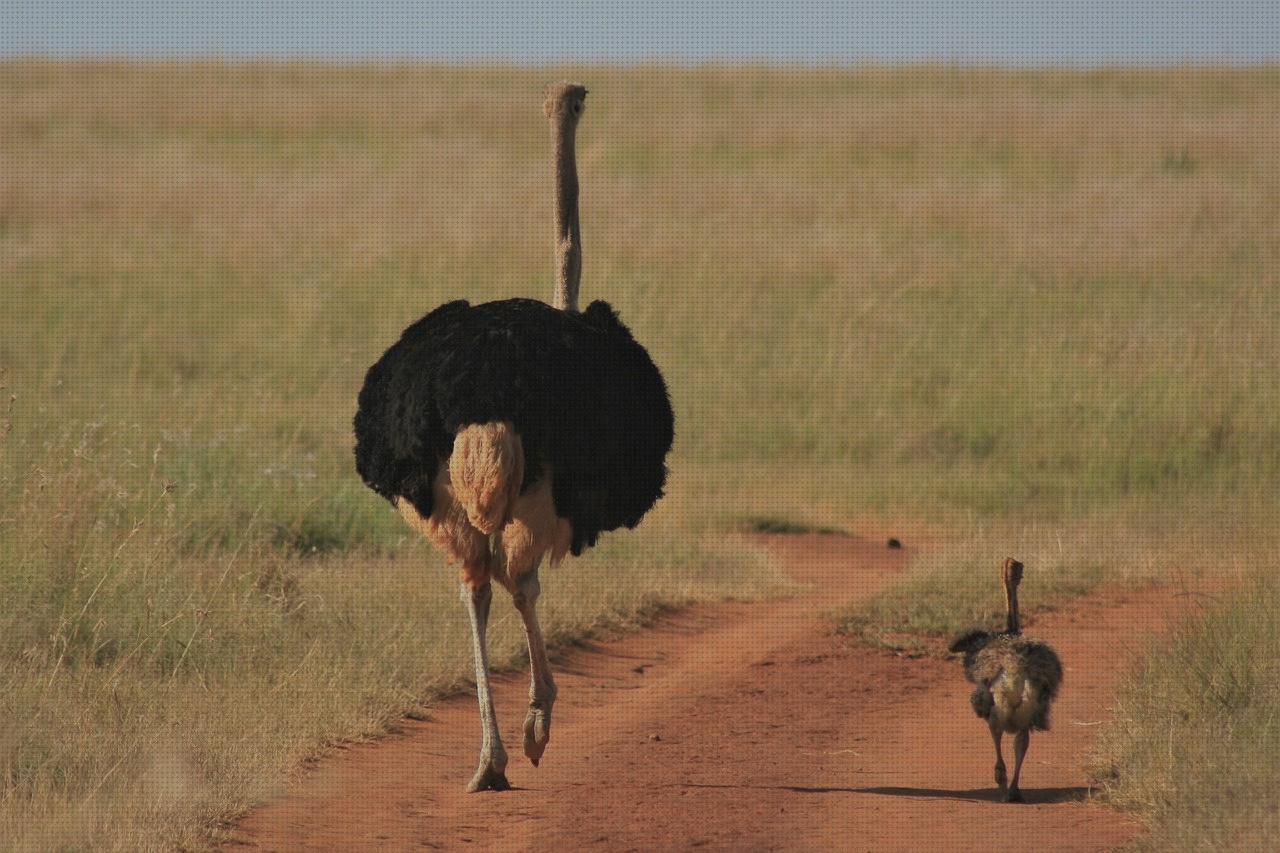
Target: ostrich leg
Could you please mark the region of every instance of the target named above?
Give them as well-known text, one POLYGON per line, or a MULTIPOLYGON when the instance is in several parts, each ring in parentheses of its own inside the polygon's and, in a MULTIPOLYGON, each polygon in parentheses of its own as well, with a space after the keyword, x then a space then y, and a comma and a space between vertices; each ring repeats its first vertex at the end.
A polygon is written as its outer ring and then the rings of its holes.
POLYGON ((1006 768, 1002 753, 1002 731, 999 723, 992 719, 988 721, 996 753, 996 763, 994 769, 995 782, 1003 793, 1007 791, 1007 781, 1006 768))
POLYGON ((464 581, 461 591, 461 597, 467 606, 472 628, 478 702, 482 726, 482 741, 479 765, 475 775, 467 787, 468 792, 487 790, 503 791, 511 788, 505 774, 507 756, 498 731, 490 686, 485 636, 492 595, 491 583, 487 580, 474 590, 464 581))
POLYGON ((540 583, 538 573, 538 562, 532 568, 518 579, 513 596, 514 603, 523 618, 526 631, 531 669, 530 707, 524 723, 524 752, 536 768, 549 740, 552 707, 557 693, 547 658, 544 641, 537 618, 536 603, 540 593, 540 583))
POLYGON ((1015 740, 1015 766, 1011 783, 1006 795, 1006 802, 1020 803, 1024 801, 1020 791, 1019 784, 1020 773, 1029 743, 1030 737, 1030 730, 1024 730, 1017 733, 1015 740))

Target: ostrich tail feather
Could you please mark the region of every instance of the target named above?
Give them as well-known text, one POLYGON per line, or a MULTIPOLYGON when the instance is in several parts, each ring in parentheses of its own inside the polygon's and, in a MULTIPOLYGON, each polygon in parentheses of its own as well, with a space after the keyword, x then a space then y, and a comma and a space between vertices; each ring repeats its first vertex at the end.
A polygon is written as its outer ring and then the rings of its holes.
POLYGON ((449 472, 455 500, 464 507, 471 525, 486 535, 495 534, 507 519, 519 494, 524 474, 524 458, 522 442, 511 423, 503 421, 469 425, 457 433, 449 462, 449 472))

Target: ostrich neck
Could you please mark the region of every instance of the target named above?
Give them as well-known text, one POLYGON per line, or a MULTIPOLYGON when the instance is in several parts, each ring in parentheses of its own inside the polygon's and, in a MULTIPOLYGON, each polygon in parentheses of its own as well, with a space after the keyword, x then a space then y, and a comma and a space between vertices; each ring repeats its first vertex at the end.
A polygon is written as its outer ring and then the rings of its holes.
POLYGON ((1012 634, 1016 634, 1020 633, 1018 606, 1016 594, 1016 589, 1011 586, 1006 586, 1007 614, 1007 633, 1012 634))
POLYGON ((561 120, 554 125, 555 172, 556 196, 555 202, 556 254, 556 275, 554 305, 559 309, 576 313, 582 262, 582 252, 578 210, 578 183, 576 163, 574 128, 569 120, 561 120))

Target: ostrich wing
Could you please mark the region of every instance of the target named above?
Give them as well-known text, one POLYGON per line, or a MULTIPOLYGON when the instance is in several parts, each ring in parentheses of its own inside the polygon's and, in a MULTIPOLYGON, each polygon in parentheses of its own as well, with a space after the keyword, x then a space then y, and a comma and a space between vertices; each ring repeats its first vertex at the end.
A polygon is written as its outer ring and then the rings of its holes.
POLYGON ((548 458, 553 470, 553 492, 558 514, 569 519, 573 528, 572 553, 579 554, 583 548, 594 544, 601 532, 623 527, 633 528, 662 495, 666 477, 665 458, 673 442, 673 414, 663 377, 644 348, 638 343, 605 302, 593 302, 578 320, 583 328, 572 334, 561 379, 565 380, 561 401, 568 415, 564 428, 548 436, 548 458))
POLYGON ((408 499, 423 516, 430 515, 432 507, 432 484, 437 470, 452 450, 453 434, 445 428, 438 404, 437 380, 448 355, 448 346, 472 310, 466 301, 454 301, 438 307, 406 329, 401 336, 368 371, 358 401, 358 409, 354 419, 356 468, 368 486, 393 503, 399 495, 408 499))

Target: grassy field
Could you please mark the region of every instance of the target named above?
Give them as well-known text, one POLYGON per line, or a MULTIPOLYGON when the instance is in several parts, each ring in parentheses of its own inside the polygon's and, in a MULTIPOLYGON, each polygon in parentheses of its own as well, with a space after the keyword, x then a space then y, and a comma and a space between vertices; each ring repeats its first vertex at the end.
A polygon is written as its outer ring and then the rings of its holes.
MULTIPOLYGON (((444 300, 551 294, 550 163, 540 87, 561 70, 0 62, 0 595, 7 605, 0 619, 0 847, 137 848, 192 844, 333 739, 372 733, 466 677, 465 638, 451 574, 352 473, 350 418, 364 370, 408 322, 444 300)), ((792 71, 750 68, 574 70, 592 89, 579 141, 585 247, 584 299, 608 298, 663 367, 678 415, 670 497, 640 528, 548 578, 547 601, 558 638, 640 619, 662 603, 768 592, 781 582, 773 566, 723 534, 746 519, 847 528, 867 519, 910 520, 958 534, 919 571, 917 588, 1007 545, 1056 568, 1047 595, 1073 594, 1107 578, 1161 576, 1169 564, 1208 566, 1226 550, 1254 551, 1280 486, 1280 131, 1280 69, 1006 71, 933 68, 792 71)), ((849 624, 882 639, 886 623, 928 633, 981 614, 985 604, 960 596, 961 607, 916 618, 886 600, 849 624)), ((496 658, 519 660, 517 628, 500 604, 496 658)))

